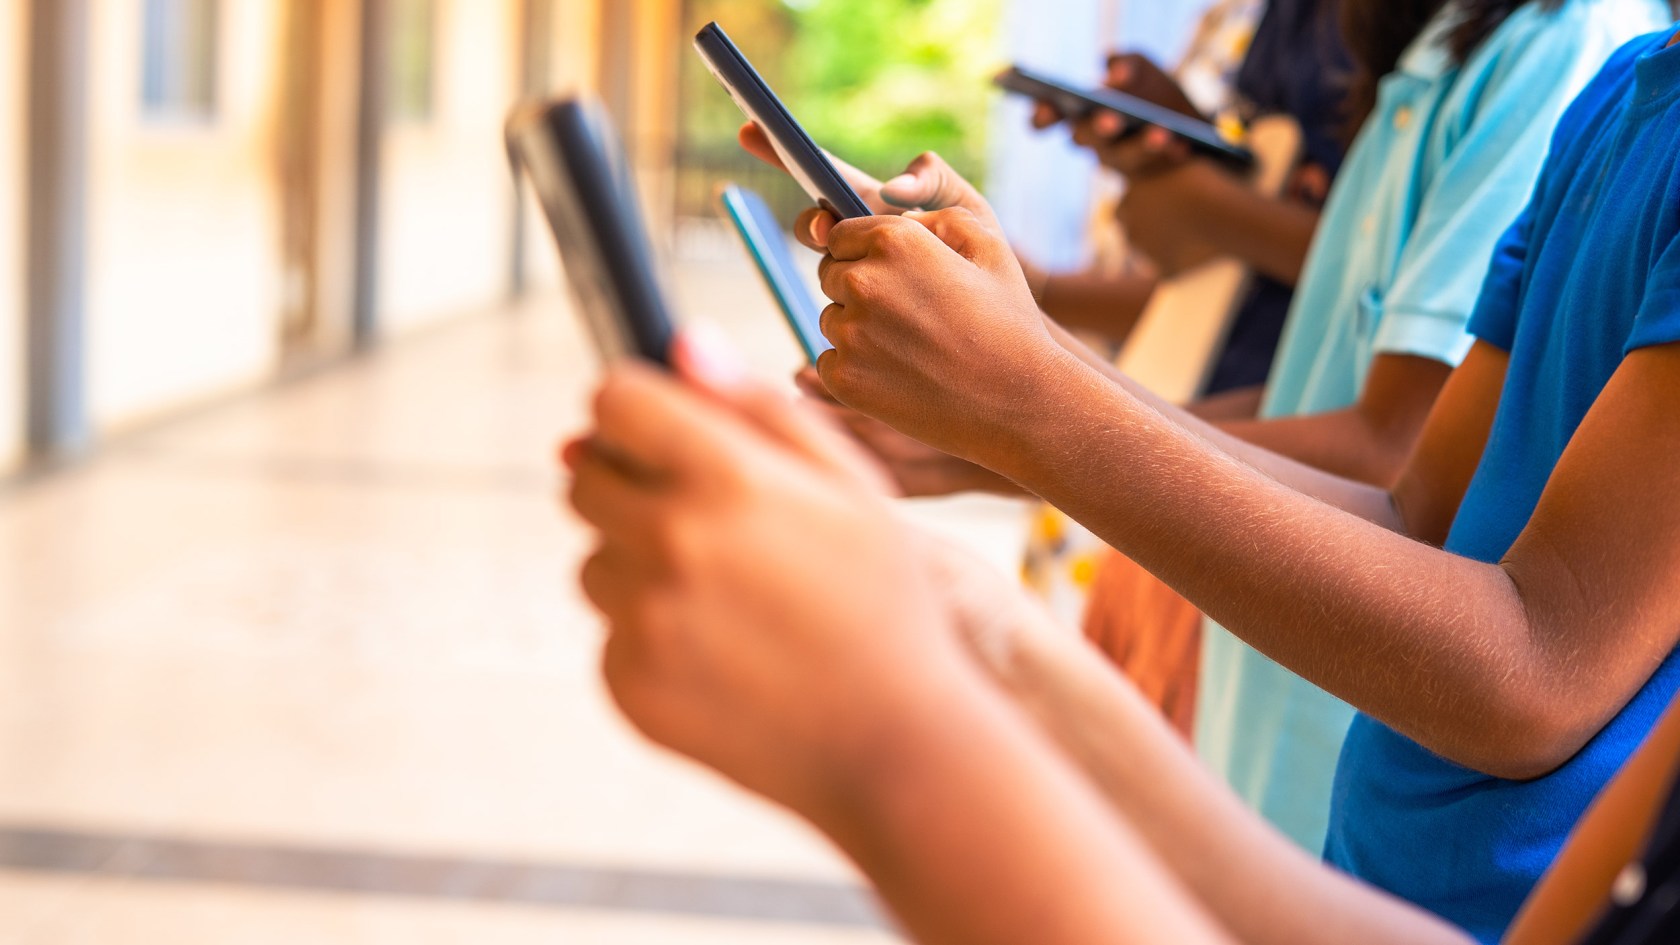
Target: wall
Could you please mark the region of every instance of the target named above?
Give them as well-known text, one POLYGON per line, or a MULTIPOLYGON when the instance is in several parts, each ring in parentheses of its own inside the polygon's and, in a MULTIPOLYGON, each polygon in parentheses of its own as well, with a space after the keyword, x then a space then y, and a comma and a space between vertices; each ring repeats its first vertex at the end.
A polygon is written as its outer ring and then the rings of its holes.
MULTIPOLYGON (((540 95, 555 96, 596 92, 599 62, 601 15, 597 0, 556 0, 549 35, 543 38, 548 48, 550 76, 540 95)), ((524 231, 522 244, 524 248, 523 270, 526 290, 534 292, 554 291, 560 289, 560 266, 553 239, 539 208, 527 191, 525 195, 524 231)))
POLYGON ((0 3, 0 473, 13 467, 21 456, 23 447, 24 384, 23 263, 22 253, 25 140, 24 126, 26 51, 25 2, 0 3))
POLYGON ((218 118, 209 124, 162 124, 144 119, 140 110, 141 41, 140 5, 132 0, 95 0, 93 11, 89 203, 88 368, 90 405, 95 426, 102 433, 267 377, 277 363, 281 282, 279 206, 271 145, 280 0, 223 0, 218 118))
POLYGON ((516 0, 438 0, 435 115, 424 124, 394 125, 388 132, 383 158, 380 231, 379 312, 384 332, 390 334, 506 302, 511 288, 514 211, 512 184, 501 133, 505 111, 518 99, 520 58, 516 53, 520 8, 516 0))

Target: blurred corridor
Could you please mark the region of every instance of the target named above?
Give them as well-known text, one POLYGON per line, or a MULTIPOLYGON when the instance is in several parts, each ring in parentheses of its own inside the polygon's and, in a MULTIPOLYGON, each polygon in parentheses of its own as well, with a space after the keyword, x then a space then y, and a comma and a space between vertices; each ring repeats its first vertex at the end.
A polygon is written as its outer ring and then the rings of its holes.
MULTIPOLYGON (((748 262, 708 217, 719 177, 741 177, 784 206, 804 198, 701 121, 738 121, 722 94, 689 95, 686 32, 705 15, 780 29, 818 4, 754 0, 16 0, 0 9, 0 233, 0 945, 78 943, 857 943, 894 941, 846 865, 794 820, 644 746, 611 711, 596 676, 600 628, 573 588, 586 536, 556 509, 553 444, 580 425, 596 367, 562 296, 551 239, 513 189, 499 134, 506 107, 523 96, 576 87, 598 93, 623 131, 653 227, 674 260, 684 315, 719 321, 766 376, 788 377, 801 358, 748 262)), ((988 21, 962 46, 969 157, 984 164, 994 37, 1006 0, 973 7, 942 0, 939 23, 988 21)), ((1005 501, 964 500, 911 509, 1014 571, 1020 548, 1021 510, 1005 501)), ((1084 225, 1081 189, 1059 217, 1018 187, 1040 228, 1078 242, 1084 225)), ((1091 46, 1091 22, 1113 31, 1118 0, 1078 0, 1066 31, 1091 46)))
MULTIPOLYGON (((648 750, 611 712, 596 678, 597 623, 572 588, 585 537, 558 512, 548 446, 577 426, 594 367, 561 300, 542 296, 520 310, 427 332, 353 367, 305 379, 134 438, 81 470, 13 490, 0 504, 0 838, 0 942, 339 942, 864 943, 890 940, 844 865, 803 827, 690 767, 648 750)), ((683 294, 746 343, 756 367, 784 374, 799 357, 772 310, 744 262, 682 267, 683 294)), ((1016 521, 1011 507, 972 504, 921 510, 932 520, 962 521, 963 532, 1007 562, 1016 521)))

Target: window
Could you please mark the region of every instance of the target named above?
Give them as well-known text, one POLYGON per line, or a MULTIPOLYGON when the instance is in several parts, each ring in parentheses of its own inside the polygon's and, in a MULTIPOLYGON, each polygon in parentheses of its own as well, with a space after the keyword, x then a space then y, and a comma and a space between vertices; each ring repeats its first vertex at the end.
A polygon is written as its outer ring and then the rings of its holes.
POLYGON ((219 0, 144 0, 142 102, 147 117, 174 119, 208 120, 215 116, 218 63, 217 47, 219 0))
POLYGON ((435 109, 437 0, 390 0, 390 80, 388 104, 391 119, 399 122, 422 123, 432 119, 435 109))

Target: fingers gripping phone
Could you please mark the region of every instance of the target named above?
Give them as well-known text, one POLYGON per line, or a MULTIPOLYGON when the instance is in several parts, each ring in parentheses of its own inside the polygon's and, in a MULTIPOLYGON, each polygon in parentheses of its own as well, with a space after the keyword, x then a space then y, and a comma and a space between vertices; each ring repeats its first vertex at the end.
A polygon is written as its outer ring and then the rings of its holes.
POLYGON ((749 252, 810 362, 814 365, 823 353, 834 348, 820 332, 821 308, 806 285, 790 250, 787 237, 770 208, 757 193, 729 183, 720 191, 720 201, 727 215, 749 252))
POLYGON ((596 347, 605 362, 633 356, 666 366, 675 327, 631 178, 616 136, 599 103, 584 98, 520 105, 507 120, 505 136, 512 160, 531 182, 555 238, 566 273, 596 347))
POLYGON ((1051 104, 1066 119, 1079 119, 1096 110, 1112 111, 1128 119, 1135 126, 1151 125, 1165 129, 1187 142, 1193 151, 1243 170, 1252 169, 1256 163, 1255 155, 1247 148, 1227 140, 1215 126, 1137 97, 1109 88, 1083 89, 1064 80, 1015 66, 996 76, 994 83, 1005 90, 1051 104))
POLYGON ((706 25, 695 37, 694 45, 705 64, 746 116, 762 128, 788 171, 817 204, 841 219, 870 216, 872 212, 800 125, 718 24, 714 22, 706 25))

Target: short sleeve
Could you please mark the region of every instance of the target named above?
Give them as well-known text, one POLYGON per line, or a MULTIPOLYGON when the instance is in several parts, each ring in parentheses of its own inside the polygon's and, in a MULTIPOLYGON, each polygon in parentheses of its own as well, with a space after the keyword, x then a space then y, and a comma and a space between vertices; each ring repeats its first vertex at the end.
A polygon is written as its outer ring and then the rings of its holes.
POLYGON ((1519 220, 1509 228, 1496 247, 1478 301, 1467 326, 1470 335, 1508 352, 1514 347, 1535 209, 1532 203, 1519 220))
POLYGON ((1596 73, 1619 43, 1564 12, 1541 16, 1533 28, 1504 34, 1498 48, 1484 48, 1464 68, 1473 114, 1423 193, 1414 227, 1385 300, 1385 315, 1374 343, 1377 353, 1417 355, 1457 365, 1474 342, 1466 326, 1489 279, 1489 263, 1496 251, 1507 260, 1521 247, 1501 241, 1532 197, 1559 120, 1570 103, 1596 73))
POLYGON ((1680 341, 1680 237, 1676 237, 1659 259, 1648 280, 1645 295, 1634 323, 1625 351, 1630 352, 1640 348, 1651 347, 1680 341))

